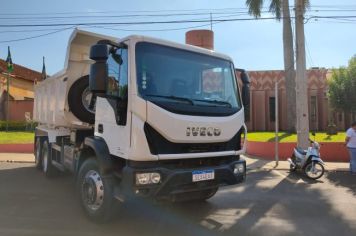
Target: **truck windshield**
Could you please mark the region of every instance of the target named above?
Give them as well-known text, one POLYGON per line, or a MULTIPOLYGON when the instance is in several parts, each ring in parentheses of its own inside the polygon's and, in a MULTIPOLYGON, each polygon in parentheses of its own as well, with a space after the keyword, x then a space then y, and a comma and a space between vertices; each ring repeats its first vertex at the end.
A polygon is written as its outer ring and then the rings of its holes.
POLYGON ((207 55, 170 47, 144 42, 136 43, 136 64, 138 92, 139 96, 175 113, 198 115, 217 115, 221 116, 234 114, 241 108, 241 104, 232 63, 227 60, 207 55))

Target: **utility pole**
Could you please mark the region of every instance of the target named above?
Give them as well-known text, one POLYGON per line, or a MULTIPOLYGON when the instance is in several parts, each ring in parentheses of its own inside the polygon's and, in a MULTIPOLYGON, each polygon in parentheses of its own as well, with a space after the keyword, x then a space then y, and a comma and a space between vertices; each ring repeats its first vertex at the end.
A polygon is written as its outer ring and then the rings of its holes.
POLYGON ((296 38, 296 116, 297 134, 298 146, 304 149, 308 148, 309 128, 308 103, 307 81, 306 72, 305 44, 304 27, 304 0, 295 0, 295 4, 296 8, 295 10, 296 38))
POLYGON ((278 136, 279 128, 279 122, 278 99, 279 101, 278 94, 278 85, 279 81, 276 80, 275 85, 275 166, 277 167, 279 164, 279 140, 278 136))
POLYGON ((9 111, 10 113, 9 105, 10 95, 9 91, 10 85, 10 72, 8 69, 7 76, 7 99, 6 106, 7 104, 6 113, 6 132, 8 132, 9 126, 9 122, 10 116, 9 111))

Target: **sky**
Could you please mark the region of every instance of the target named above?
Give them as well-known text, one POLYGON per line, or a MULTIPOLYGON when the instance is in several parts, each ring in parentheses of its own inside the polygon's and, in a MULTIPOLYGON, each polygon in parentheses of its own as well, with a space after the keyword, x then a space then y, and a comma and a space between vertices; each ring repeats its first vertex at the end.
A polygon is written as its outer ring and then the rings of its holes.
MULTIPOLYGON (((60 24, 66 23, 131 22, 198 20, 209 20, 211 15, 213 20, 226 19, 241 19, 252 18, 247 13, 245 0, 221 0, 217 1, 209 0, 132 0, 128 1, 118 0, 63 0, 59 1, 37 0, 0 0, 0 59, 7 59, 7 47, 10 46, 13 62, 38 71, 42 70, 42 56, 46 58, 47 74, 53 74, 63 68, 67 42, 72 30, 72 26, 24 27, 8 27, 9 25, 60 24), (20 40, 32 37, 32 39, 20 40)), ((347 65, 349 59, 356 54, 356 2, 352 0, 311 0, 311 7, 306 14, 307 18, 313 16, 351 16, 351 18, 329 18, 309 19, 305 24, 306 50, 307 68, 314 67, 334 68, 347 65)), ((251 70, 279 70, 284 68, 283 63, 282 22, 271 20, 260 20, 217 22, 213 23, 215 50, 228 55, 232 58, 236 67, 251 70)), ((185 23, 176 24, 114 25, 96 26, 80 26, 81 29, 121 38, 133 34, 147 35, 181 43, 185 43, 185 32, 192 29, 210 29, 210 22, 190 23, 185 23)), ((272 16, 268 11, 266 4, 262 16, 264 18, 272 16)), ((292 6, 295 2, 290 0, 292 6)))

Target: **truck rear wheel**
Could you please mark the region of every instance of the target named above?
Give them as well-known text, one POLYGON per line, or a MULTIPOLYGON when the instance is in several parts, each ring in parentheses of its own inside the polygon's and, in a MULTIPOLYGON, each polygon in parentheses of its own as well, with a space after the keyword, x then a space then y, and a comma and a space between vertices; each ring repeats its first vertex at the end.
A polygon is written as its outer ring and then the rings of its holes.
POLYGON ((34 153, 35 157, 35 164, 36 168, 40 170, 42 167, 42 141, 40 137, 36 137, 35 140, 35 149, 34 153))
POLYGON ((45 140, 42 145, 42 153, 41 158, 42 162, 41 163, 42 167, 42 171, 43 171, 46 177, 53 177, 57 175, 58 174, 58 170, 52 165, 51 148, 51 146, 48 140, 45 140))
POLYGON ((90 105, 90 101, 92 97, 92 94, 89 89, 89 76, 87 75, 82 77, 72 84, 72 85, 68 93, 68 103, 70 110, 77 118, 83 122, 90 123, 88 124, 93 124, 95 120, 95 111, 90 109, 89 107, 90 105))
POLYGON ((84 162, 80 168, 77 180, 77 189, 81 205, 89 219, 95 222, 99 223, 103 223, 112 220, 114 216, 117 209, 118 203, 113 194, 114 188, 114 178, 111 176, 104 176, 100 173, 98 164, 97 160, 93 156, 84 162))

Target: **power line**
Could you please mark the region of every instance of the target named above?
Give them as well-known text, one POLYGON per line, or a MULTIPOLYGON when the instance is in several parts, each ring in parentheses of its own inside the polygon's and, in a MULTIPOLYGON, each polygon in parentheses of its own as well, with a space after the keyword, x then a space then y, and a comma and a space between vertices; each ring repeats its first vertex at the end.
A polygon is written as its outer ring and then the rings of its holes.
MULTIPOLYGON (((39 20, 62 19, 85 18, 122 18, 145 17, 165 17, 180 16, 203 15, 211 15, 209 14, 219 15, 230 14, 235 13, 248 15, 248 11, 233 11, 232 12, 230 8, 229 11, 221 11, 213 10, 209 12, 197 12, 183 13, 149 14, 141 14, 107 15, 89 15, 55 16, 37 16, 39 15, 33 16, 27 16, 23 17, 24 14, 21 15, 21 17, 0 17, 0 20, 39 20)), ((355 12, 356 9, 333 10, 325 10, 311 9, 307 12, 327 12, 331 11, 340 12, 355 12)), ((261 13, 270 13, 266 9, 265 11, 261 11, 261 13)), ((7 13, 2 15, 8 15, 7 13)), ((16 13, 12 15, 17 15, 16 13)))
MULTIPOLYGON (((183 16, 190 16, 201 15, 205 15, 209 16, 210 14, 219 15, 225 15, 234 13, 235 14, 241 14, 248 15, 248 13, 246 12, 240 11, 236 12, 234 11, 230 11, 228 12, 215 12, 193 13, 186 13, 164 14, 141 14, 119 15, 86 15, 64 16, 50 16, 20 17, 0 17, 0 20, 32 20, 41 19, 39 20, 48 19, 63 19, 84 18, 121 18, 140 17, 162 17, 183 16)), ((266 13, 269 11, 264 11, 262 12, 266 13)))
MULTIPOLYGON (((88 22, 82 23, 84 22, 72 23, 67 23, 45 24, 0 24, 0 27, 45 27, 52 26, 50 27, 59 26, 78 26, 99 25, 139 25, 160 24, 170 24, 191 23, 199 23, 210 22, 210 18, 209 20, 182 20, 160 21, 148 21, 126 22, 88 22)), ((263 20, 268 20, 275 19, 275 17, 266 17, 264 18, 245 18, 225 19, 221 19, 217 21, 242 21, 263 20)), ((215 21, 217 20, 213 20, 213 22, 215 21)))
POLYGON ((35 32, 52 31, 59 30, 58 28, 54 29, 55 28, 50 29, 46 28, 48 29, 33 29, 25 30, 27 29, 17 30, 12 30, 0 31, 0 34, 7 33, 16 33, 31 32, 29 33, 35 32))
MULTIPOLYGON (((167 31, 180 30, 203 27, 211 24, 216 24, 225 22, 240 21, 265 20, 277 19, 274 17, 250 18, 245 18, 219 19, 225 16, 221 16, 219 17, 215 17, 215 19, 203 19, 183 20, 161 21, 148 21, 126 22, 103 22, 69 23, 43 24, 22 24, 4 25, 0 25, 0 27, 4 27, 8 28, 13 27, 48 27, 71 26, 66 28, 56 29, 43 29, 21 30, 16 30, 0 31, 0 33, 9 32, 29 32, 44 31, 55 30, 48 33, 22 38, 10 40, 6 40, 0 41, 0 43, 21 41, 45 36, 53 34, 73 28, 79 26, 93 28, 100 28, 113 30, 118 31, 167 31), (111 26, 120 25, 124 26, 139 25, 164 24, 181 24, 183 23, 209 23, 195 26, 165 29, 151 29, 145 30, 135 29, 125 29, 109 28, 104 26, 111 26)), ((339 21, 342 20, 348 20, 353 23, 356 22, 351 19, 356 19, 356 16, 318 16, 312 15, 307 17, 306 16, 307 21, 312 19, 316 20, 321 19, 321 20, 330 19, 339 21)), ((291 17, 292 21, 295 17, 291 17)), ((229 16, 235 16, 234 14, 229 16)))
MULTIPOLYGON (((200 23, 211 22, 211 19, 205 20, 182 20, 160 21, 139 21, 133 22, 135 21, 127 22, 88 22, 66 23, 44 24, 0 24, 0 27, 6 28, 15 27, 44 27, 67 26, 81 26, 104 25, 139 25, 162 24, 170 24, 193 23, 200 23)), ((274 17, 263 17, 259 18, 238 18, 226 19, 212 20, 212 22, 216 22, 216 21, 220 22, 239 21, 244 21, 267 20, 272 20, 277 19, 274 17)), ((347 16, 310 16, 305 18, 309 20, 312 19, 343 19, 356 18, 356 15, 351 15, 347 16)), ((294 18, 293 16, 289 18, 294 18)))
MULTIPOLYGON (((208 24, 204 24, 195 26, 185 27, 176 28, 160 29, 125 29, 119 28, 121 29, 115 28, 103 27, 97 26, 93 26, 91 27, 106 29, 117 31, 121 31, 136 32, 154 32, 171 31, 182 30, 198 28, 208 26, 212 25, 210 24, 216 25, 214 24, 224 23, 220 21, 217 21, 216 19, 220 19, 222 17, 216 17, 214 18, 215 20, 215 22, 211 22, 208 24)), ((226 17, 230 17, 237 16, 240 14, 232 14, 234 15, 224 16, 226 17)))
POLYGON ((0 41, 0 43, 5 43, 12 42, 23 41, 25 40, 37 38, 53 34, 61 32, 69 29, 73 29, 75 27, 67 27, 69 28, 64 28, 59 30, 44 34, 28 37, 17 39, 12 40, 8 40, 0 41))
POLYGON ((308 55, 311 66, 312 67, 315 65, 313 59, 312 59, 310 51, 308 46, 308 42, 306 38, 305 39, 305 43, 307 54, 308 55))
MULTIPOLYGON (((117 13, 150 13, 161 12, 159 13, 166 12, 191 12, 195 13, 198 12, 202 12, 204 11, 208 13, 212 12, 213 13, 219 11, 237 11, 235 10, 245 11, 249 9, 245 7, 241 7, 243 8, 211 8, 191 9, 181 9, 161 10, 157 10, 127 11, 88 11, 68 12, 50 12, 42 13, 44 12, 32 13, 20 13, 22 14, 16 13, 3 13, 0 15, 18 15, 22 16, 27 15, 36 15, 34 16, 43 15, 60 15, 81 14, 96 14, 117 13)), ((261 9, 268 9, 268 7, 264 7, 261 9)))

